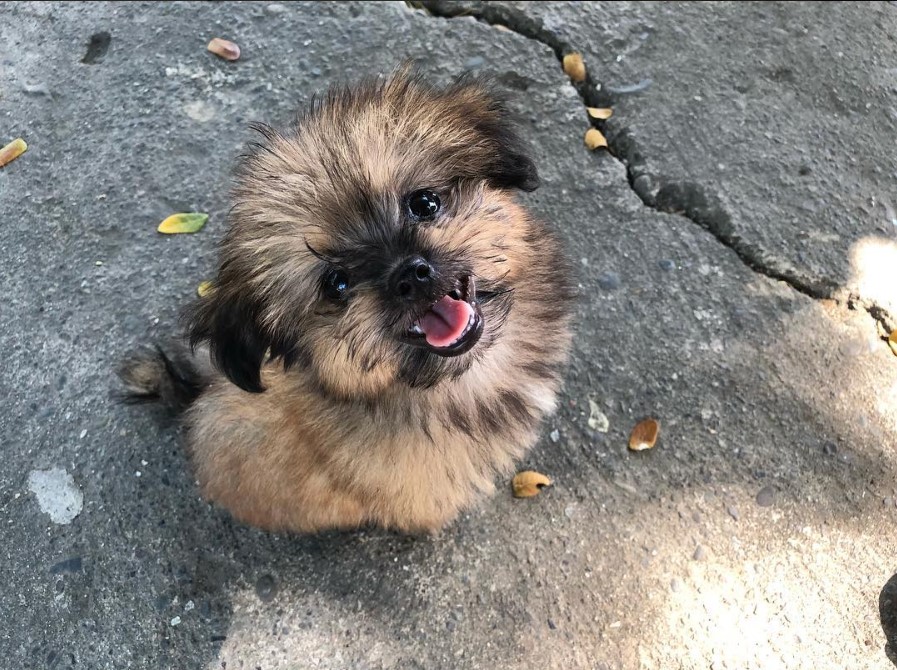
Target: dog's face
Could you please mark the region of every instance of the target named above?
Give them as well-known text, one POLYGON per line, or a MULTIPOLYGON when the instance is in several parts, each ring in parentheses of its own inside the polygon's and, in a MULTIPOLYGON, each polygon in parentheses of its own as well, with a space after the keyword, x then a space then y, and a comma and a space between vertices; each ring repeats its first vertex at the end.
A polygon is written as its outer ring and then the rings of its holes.
MULTIPOLYGON (((538 183, 535 167, 523 151, 501 104, 480 83, 463 81, 441 91, 402 72, 385 81, 333 92, 317 103, 288 135, 261 127, 265 142, 256 146, 240 167, 230 228, 222 244, 220 269, 213 293, 198 303, 191 325, 192 341, 209 340, 218 365, 233 382, 249 391, 263 391, 260 369, 267 355, 309 370, 325 392, 344 398, 374 398, 395 386, 429 387, 464 374, 503 339, 509 318, 517 311, 526 316, 528 291, 518 289, 545 272, 541 265, 555 263, 554 248, 543 239, 544 233, 511 198, 513 189, 533 190, 538 183)), ((540 297, 550 302, 550 290, 540 297)))

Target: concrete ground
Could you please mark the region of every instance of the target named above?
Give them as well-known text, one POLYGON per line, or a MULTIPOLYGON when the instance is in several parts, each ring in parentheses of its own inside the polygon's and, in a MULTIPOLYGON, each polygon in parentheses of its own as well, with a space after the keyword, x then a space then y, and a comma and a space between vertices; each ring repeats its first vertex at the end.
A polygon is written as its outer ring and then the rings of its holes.
POLYGON ((897 325, 897 11, 895 3, 96 3, 0 3, 0 144, 23 136, 30 150, 0 171, 0 399, 0 665, 11 668, 713 668, 888 668, 887 637, 897 648, 897 360, 882 337, 897 325), (215 241, 224 231, 229 173, 255 119, 285 126, 299 106, 331 82, 389 70, 411 57, 438 82, 470 69, 495 75, 512 99, 545 183, 525 202, 560 231, 575 261, 580 285, 576 346, 559 411, 524 464, 557 482, 537 499, 515 500, 507 487, 434 539, 370 531, 306 537, 275 536, 242 526, 198 498, 176 425, 159 408, 122 406, 111 399, 114 365, 135 345, 169 333, 178 311, 213 269, 215 241), (209 211, 206 229, 193 236, 160 236, 156 224, 172 212, 209 211), (661 439, 652 451, 632 454, 625 446, 630 429, 645 415, 661 419, 661 439), (588 106, 613 106, 614 117, 602 123, 610 150, 587 151, 588 106), (240 43, 244 57, 228 64, 204 50, 214 35, 240 43), (572 50, 584 54, 589 79, 574 87, 558 60, 572 50))

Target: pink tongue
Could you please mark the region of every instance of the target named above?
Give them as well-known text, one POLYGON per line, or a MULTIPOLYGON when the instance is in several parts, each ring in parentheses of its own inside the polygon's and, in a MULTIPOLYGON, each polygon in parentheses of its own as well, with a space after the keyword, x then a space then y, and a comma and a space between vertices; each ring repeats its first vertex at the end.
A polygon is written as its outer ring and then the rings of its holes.
POLYGON ((445 347, 454 343, 464 331, 473 313, 471 306, 465 300, 455 300, 447 295, 433 305, 430 309, 417 323, 425 335, 426 340, 432 347, 445 347))

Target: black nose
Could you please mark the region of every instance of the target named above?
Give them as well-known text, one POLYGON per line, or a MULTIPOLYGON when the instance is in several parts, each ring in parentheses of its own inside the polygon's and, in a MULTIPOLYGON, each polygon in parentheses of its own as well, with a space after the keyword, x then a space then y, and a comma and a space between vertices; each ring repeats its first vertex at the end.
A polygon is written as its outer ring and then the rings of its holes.
POLYGON ((414 300, 422 298, 428 298, 436 278, 436 272, 432 265, 420 256, 414 256, 403 261, 393 272, 391 284, 392 291, 394 295, 406 300, 414 300))

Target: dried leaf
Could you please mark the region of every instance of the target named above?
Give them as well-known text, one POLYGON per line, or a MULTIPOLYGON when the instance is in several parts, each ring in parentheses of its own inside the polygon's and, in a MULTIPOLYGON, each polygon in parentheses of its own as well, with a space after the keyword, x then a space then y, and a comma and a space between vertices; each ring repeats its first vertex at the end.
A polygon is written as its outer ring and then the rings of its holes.
POLYGON ((613 110, 610 108, 601 108, 587 107, 587 111, 590 117, 601 120, 605 120, 610 118, 613 114, 613 110))
POLYGON ((197 295, 200 297, 204 297, 208 295, 214 288, 212 281, 203 281, 198 285, 197 290, 197 295))
POLYGON ((211 52, 225 60, 230 61, 235 61, 239 59, 241 54, 240 47, 233 42, 220 38, 213 38, 208 44, 207 49, 211 52))
POLYGON ((516 474, 512 481, 513 495, 518 498, 532 497, 538 495, 544 487, 551 485, 551 480, 543 474, 533 471, 524 471, 516 474))
POLYGON ((608 145, 606 138, 601 132, 594 128, 590 128, 586 133, 584 138, 586 146, 591 150, 594 150, 599 147, 607 147, 608 145))
POLYGON ((204 226, 210 215, 203 213, 179 213, 168 217, 158 226, 158 232, 166 234, 191 233, 197 232, 204 226))
POLYGON ((893 330, 890 334, 888 338, 888 344, 894 354, 897 355, 897 330, 893 330))
POLYGON ((16 138, 0 150, 0 168, 11 162, 23 154, 28 149, 26 142, 21 138, 16 138))
POLYGON ((571 53, 564 56, 563 61, 563 68, 565 73, 569 76, 571 80, 578 83, 586 80, 586 68, 581 54, 577 53, 571 53))
POLYGON ((655 446, 659 433, 660 425, 658 421, 652 418, 647 418, 636 425, 632 431, 629 440, 629 449, 636 451, 640 451, 650 449, 655 446))

